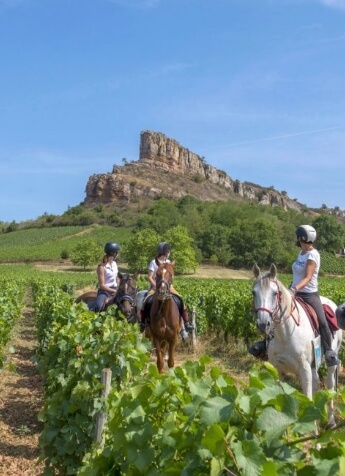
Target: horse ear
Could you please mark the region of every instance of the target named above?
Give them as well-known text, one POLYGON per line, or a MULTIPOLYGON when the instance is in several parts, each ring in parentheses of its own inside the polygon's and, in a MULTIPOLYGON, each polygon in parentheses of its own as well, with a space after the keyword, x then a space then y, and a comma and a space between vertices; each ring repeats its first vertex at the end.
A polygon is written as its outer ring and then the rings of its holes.
POLYGON ((272 278, 275 278, 277 275, 277 269, 274 263, 272 263, 270 267, 270 274, 272 278))
POLYGON ((141 272, 137 271, 133 274, 133 279, 136 280, 138 280, 140 277, 140 273, 141 272))
POLYGON ((172 267, 174 267, 176 263, 176 261, 174 260, 170 263, 172 267))
POLYGON ((123 278, 123 274, 119 272, 118 271, 118 276, 121 281, 123 278))
POLYGON ((255 263, 253 267, 253 272, 256 279, 260 276, 260 269, 256 263, 255 263))

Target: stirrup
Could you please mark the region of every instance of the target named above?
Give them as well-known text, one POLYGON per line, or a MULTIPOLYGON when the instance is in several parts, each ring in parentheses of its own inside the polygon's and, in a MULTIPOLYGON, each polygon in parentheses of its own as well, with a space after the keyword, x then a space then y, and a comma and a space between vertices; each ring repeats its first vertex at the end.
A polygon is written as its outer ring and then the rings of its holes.
POLYGON ((188 333, 185 329, 181 329, 180 334, 183 341, 185 341, 189 338, 189 334, 188 333))
POLYGON ((194 330, 194 326, 189 322, 184 322, 184 326, 186 331, 189 332, 193 331, 194 330))

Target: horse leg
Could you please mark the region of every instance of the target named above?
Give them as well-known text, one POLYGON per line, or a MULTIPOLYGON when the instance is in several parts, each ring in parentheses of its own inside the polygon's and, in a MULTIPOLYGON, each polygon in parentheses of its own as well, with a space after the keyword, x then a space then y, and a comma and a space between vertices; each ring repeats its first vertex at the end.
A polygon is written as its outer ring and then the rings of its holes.
POLYGON ((162 352, 162 348, 161 343, 158 339, 154 338, 153 340, 153 344, 156 352, 157 364, 158 371, 159 373, 163 373, 164 365, 164 355, 162 352))
POLYGON ((177 336, 176 336, 169 342, 168 359, 168 366, 169 368, 173 368, 175 364, 174 361, 175 347, 176 349, 177 343, 177 336))
POLYGON ((306 361, 301 367, 298 372, 299 380, 301 384, 302 388, 302 392, 311 400, 312 400, 313 394, 313 379, 311 365, 306 361))

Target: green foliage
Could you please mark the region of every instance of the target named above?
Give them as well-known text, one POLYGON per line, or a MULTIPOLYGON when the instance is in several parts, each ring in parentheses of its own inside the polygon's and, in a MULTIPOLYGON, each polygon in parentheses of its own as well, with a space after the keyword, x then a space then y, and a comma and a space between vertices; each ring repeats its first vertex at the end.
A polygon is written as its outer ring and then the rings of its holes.
POLYGON ((124 250, 124 254, 129 267, 133 272, 137 271, 147 273, 149 263, 157 253, 157 244, 161 241, 159 235, 153 230, 147 229, 143 229, 132 235, 130 240, 128 241, 124 250))
POLYGON ((2 370, 3 365, 6 360, 6 345, 10 338, 11 332, 16 321, 19 318, 23 304, 23 280, 21 279, 16 282, 10 281, 6 279, 1 279, 0 282, 1 291, 0 300, 0 374, 2 370))
POLYGON ((102 251, 98 243, 92 240, 83 239, 71 250, 70 254, 70 258, 73 264, 81 266, 85 269, 88 266, 92 265, 96 263, 100 260, 100 255, 102 251))
POLYGON ((147 360, 148 341, 143 341, 140 332, 125 321, 116 321, 110 312, 97 315, 87 310, 84 304, 74 304, 69 296, 48 282, 37 281, 33 288, 39 343, 37 358, 38 365, 44 381, 44 407, 40 415, 44 427, 40 439, 42 453, 41 458, 46 464, 46 474, 75 474, 85 453, 90 449, 93 443, 96 414, 104 409, 104 403, 101 398, 102 385, 100 381, 102 370, 108 368, 112 371, 112 387, 118 390, 129 381, 141 374, 147 360))
POLYGON ((313 220, 312 224, 317 231, 317 236, 316 245, 318 248, 320 250, 328 252, 339 252, 340 249, 344 247, 345 239, 345 229, 334 217, 330 215, 323 214, 313 220))
POLYGON ((277 474, 316 474, 313 469, 322 465, 323 474, 339 474, 345 460, 345 447, 342 430, 321 432, 319 438, 315 438, 315 420, 327 421, 326 403, 333 396, 332 392, 318 392, 313 402, 287 384, 277 384, 277 372, 267 363, 264 370, 255 368, 250 372, 250 385, 239 385, 225 372, 214 366, 208 366, 210 360, 206 356, 197 362, 190 362, 163 375, 158 375, 156 368, 150 367, 147 374, 119 390, 114 389, 108 399, 108 421, 104 448, 96 448, 85 457, 78 476, 100 476, 106 474, 114 474, 130 476, 149 475, 213 475, 234 474, 245 476, 259 476, 277 474), (322 452, 305 443, 309 441, 322 444, 322 452))
POLYGON ((189 237, 187 229, 181 226, 177 226, 167 230, 165 235, 165 241, 171 244, 172 248, 171 258, 176 260, 176 269, 175 267, 177 273, 185 273, 189 271, 195 271, 197 264, 195 254, 193 247, 193 240, 189 237))

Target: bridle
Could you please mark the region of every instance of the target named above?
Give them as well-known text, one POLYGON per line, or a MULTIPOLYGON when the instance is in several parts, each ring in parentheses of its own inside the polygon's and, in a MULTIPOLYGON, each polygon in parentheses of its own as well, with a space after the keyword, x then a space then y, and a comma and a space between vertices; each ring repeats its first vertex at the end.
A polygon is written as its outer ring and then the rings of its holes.
MULTIPOLYGON (((276 279, 270 279, 270 282, 273 282, 277 287, 277 292, 273 309, 269 309, 264 307, 254 307, 254 311, 257 316, 258 311, 263 310, 261 311, 267 312, 271 319, 272 323, 276 325, 280 323, 282 320, 281 304, 282 300, 282 292, 276 279)), ((297 310, 296 301, 292 296, 291 301, 291 306, 289 314, 294 320, 297 325, 300 325, 299 319, 299 315, 297 320, 293 313, 296 308, 297 310)))
POLYGON ((258 311, 262 311, 267 312, 271 319, 272 323, 276 324, 280 323, 282 318, 279 312, 281 305, 281 291, 278 284, 277 280, 273 279, 270 279, 270 282, 273 282, 277 287, 278 292, 277 292, 275 300, 276 301, 274 306, 271 310, 265 307, 255 307, 255 302, 254 305, 254 311, 257 316, 258 311))
POLYGON ((115 303, 123 313, 131 317, 134 309, 135 313, 135 303, 137 292, 137 287, 135 282, 132 277, 123 278, 124 285, 122 290, 122 284, 121 282, 116 295, 115 303), (123 307, 123 302, 130 302, 130 313, 124 312, 123 307), (129 284, 132 281, 132 290, 130 295, 129 284))
POLYGON ((158 273, 156 276, 156 289, 155 293, 157 294, 158 298, 160 301, 164 301, 170 298, 171 296, 170 288, 172 283, 172 274, 165 268, 163 268, 162 273, 162 277, 158 276, 158 273), (170 279, 169 280, 165 279, 165 274, 168 274, 170 279))

